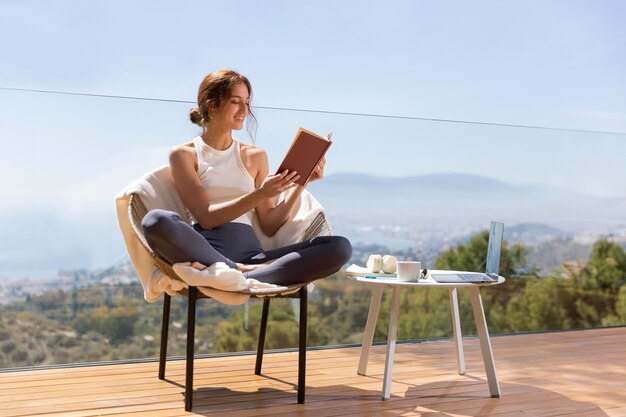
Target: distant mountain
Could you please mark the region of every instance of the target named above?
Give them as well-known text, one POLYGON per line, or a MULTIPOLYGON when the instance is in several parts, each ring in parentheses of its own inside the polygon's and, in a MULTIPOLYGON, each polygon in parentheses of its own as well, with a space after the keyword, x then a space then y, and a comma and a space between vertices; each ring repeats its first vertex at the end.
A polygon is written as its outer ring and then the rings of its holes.
POLYGON ((403 223, 426 222, 466 223, 487 225, 490 219, 500 220, 510 224, 525 223, 545 224, 571 232, 596 231, 603 233, 611 232, 616 224, 626 225, 626 199, 613 199, 597 197, 555 187, 539 185, 523 186, 511 185, 495 179, 473 175, 449 173, 396 178, 386 178, 354 173, 331 174, 322 181, 312 183, 309 188, 329 211, 344 219, 348 217, 354 221, 366 221, 371 224, 390 222, 403 223))
POLYGON ((404 187, 413 186, 429 188, 464 189, 468 187, 487 189, 503 189, 510 186, 498 180, 475 175, 454 173, 444 173, 419 176, 393 177, 378 177, 366 174, 354 173, 339 173, 328 176, 323 182, 318 182, 318 184, 333 185, 347 184, 348 185, 363 184, 379 186, 404 187))
MULTIPOLYGON (((396 177, 378 177, 366 174, 354 173, 339 173, 330 175, 323 180, 310 184, 309 188, 316 190, 349 187, 360 189, 364 187, 381 187, 394 190, 402 189, 409 190, 427 190, 431 192, 435 192, 439 195, 460 192, 464 194, 468 193, 481 194, 519 194, 540 196, 555 195, 562 197, 566 196, 570 198, 596 198, 572 191, 543 185, 525 185, 519 186, 508 184, 499 180, 487 177, 469 174, 455 173, 441 173, 418 176, 396 177)), ((622 203, 626 203, 626 199, 622 199, 622 203)))

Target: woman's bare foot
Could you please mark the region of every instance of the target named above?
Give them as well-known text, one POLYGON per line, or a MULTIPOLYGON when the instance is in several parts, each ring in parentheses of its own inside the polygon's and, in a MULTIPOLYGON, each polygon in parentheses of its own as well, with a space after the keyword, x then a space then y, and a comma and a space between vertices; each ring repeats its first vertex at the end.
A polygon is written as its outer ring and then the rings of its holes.
POLYGON ((269 264, 245 264, 237 263, 236 265, 238 270, 242 272, 246 272, 253 271, 260 268, 265 267, 269 264))
POLYGON ((202 270, 201 271, 207 268, 207 266, 199 262, 195 261, 193 262, 192 262, 190 266, 198 270, 202 270))

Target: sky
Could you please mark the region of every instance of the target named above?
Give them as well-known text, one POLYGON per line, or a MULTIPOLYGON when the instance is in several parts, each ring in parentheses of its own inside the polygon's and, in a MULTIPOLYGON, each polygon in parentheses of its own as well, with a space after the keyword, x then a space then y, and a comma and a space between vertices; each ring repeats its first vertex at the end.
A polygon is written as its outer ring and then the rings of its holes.
MULTIPOLYGON (((268 151, 271 167, 277 167, 299 126, 324 134, 333 130, 333 142, 325 173, 360 172, 389 177, 454 172, 482 175, 519 185, 545 184, 598 196, 626 197, 626 28, 626 3, 618 0, 558 1, 329 1, 108 1, 104 2, 4 0, 0 2, 0 87, 194 101, 202 78, 215 69, 232 68, 248 76, 253 86, 253 101, 259 121, 256 143, 268 151), (458 121, 520 125, 618 133, 614 134, 579 132, 462 123, 458 121), (292 109, 397 116, 392 118, 296 111, 292 109), (453 122, 404 119, 398 117, 449 120, 453 122)), ((152 168, 166 163, 168 149, 201 133, 186 116, 192 104, 48 94, 0 89, 0 195, 0 213, 4 216, 28 209, 36 216, 49 212, 93 220, 94 214, 111 217, 113 196, 127 183, 152 168)))
MULTIPOLYGON (((233 68, 251 78, 256 106, 459 120, 626 133, 626 6, 622 1, 436 2, 414 1, 339 1, 298 2, 278 1, 187 2, 121 1, 93 2, 74 1, 4 1, 0 3, 0 45, 5 64, 0 67, 0 86, 9 87, 194 101, 201 78, 217 68, 233 68)), ((271 163, 277 164, 299 126, 334 132, 335 145, 327 172, 358 171, 387 176, 404 176, 445 171, 472 172, 516 183, 547 183, 602 195, 626 195, 623 171, 615 171, 625 148, 626 136, 367 117, 329 115, 260 109, 257 143, 268 150, 271 163)), ((57 96, 0 90, 0 107, 2 111, 3 173, 24 178, 29 188, 31 163, 48 165, 61 184, 83 164, 101 171, 119 170, 119 160, 128 152, 154 154, 189 139, 199 131, 185 119, 191 104, 155 103, 140 101, 57 96), (46 151, 66 154, 56 161, 21 151, 25 141, 46 151), (103 166, 92 166, 91 152, 97 152, 103 166)))

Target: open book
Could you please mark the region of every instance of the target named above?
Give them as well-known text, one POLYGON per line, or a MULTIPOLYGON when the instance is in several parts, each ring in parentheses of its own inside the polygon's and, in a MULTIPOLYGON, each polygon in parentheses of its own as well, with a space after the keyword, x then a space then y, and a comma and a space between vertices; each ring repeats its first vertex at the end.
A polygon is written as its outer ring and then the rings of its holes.
POLYGON ((320 161, 332 143, 330 138, 332 134, 330 133, 325 137, 320 136, 304 129, 300 127, 283 161, 277 171, 278 174, 286 169, 290 171, 297 171, 300 176, 296 183, 301 185, 305 185, 316 166, 320 161))

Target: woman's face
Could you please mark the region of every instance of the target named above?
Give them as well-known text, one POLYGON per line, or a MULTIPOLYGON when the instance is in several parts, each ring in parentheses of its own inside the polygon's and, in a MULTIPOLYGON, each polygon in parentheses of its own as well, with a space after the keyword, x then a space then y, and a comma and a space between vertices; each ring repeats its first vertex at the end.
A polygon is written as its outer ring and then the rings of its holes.
POLYGON ((227 125, 232 130, 241 130, 245 119, 248 113, 248 108, 250 99, 248 89, 244 83, 237 83, 231 90, 230 95, 224 102, 219 110, 212 115, 212 119, 219 120, 220 123, 227 125))

